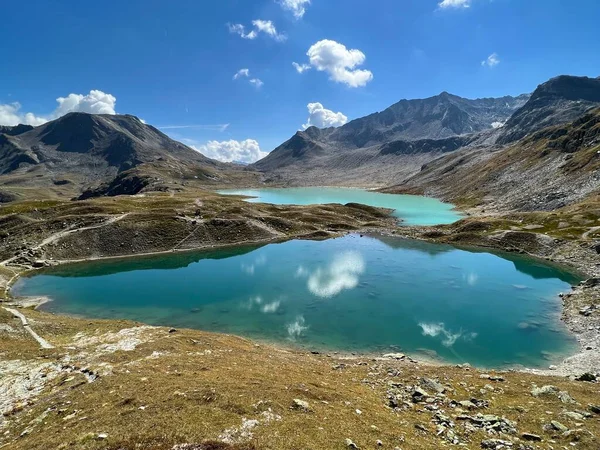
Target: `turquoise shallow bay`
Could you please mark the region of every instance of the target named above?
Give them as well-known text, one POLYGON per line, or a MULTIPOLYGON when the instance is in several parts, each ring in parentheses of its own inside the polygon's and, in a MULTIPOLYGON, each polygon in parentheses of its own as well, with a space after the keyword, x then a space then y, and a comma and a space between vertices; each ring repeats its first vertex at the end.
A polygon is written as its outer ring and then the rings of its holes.
POLYGON ((242 195, 250 197, 249 202, 304 205, 335 203, 343 204, 352 203, 359 203, 377 207, 394 209, 393 215, 402 219, 404 225, 433 225, 453 223, 461 218, 460 214, 453 209, 453 205, 441 202, 434 198, 420 196, 387 194, 355 188, 307 187, 297 188, 249 189, 233 190, 223 190, 218 193, 229 195, 242 195))
POLYGON ((153 324, 231 333, 262 340, 327 350, 387 353, 397 351, 433 356, 452 362, 467 362, 486 367, 499 367, 520 364, 532 367, 545 367, 574 350, 576 344, 559 319, 561 306, 557 294, 579 280, 574 275, 523 257, 462 250, 447 246, 389 237, 350 235, 325 241, 294 241, 257 247, 165 255, 146 258, 101 261, 58 267, 18 281, 13 290, 16 295, 48 295, 54 300, 42 307, 48 311, 100 318, 125 318, 153 324))

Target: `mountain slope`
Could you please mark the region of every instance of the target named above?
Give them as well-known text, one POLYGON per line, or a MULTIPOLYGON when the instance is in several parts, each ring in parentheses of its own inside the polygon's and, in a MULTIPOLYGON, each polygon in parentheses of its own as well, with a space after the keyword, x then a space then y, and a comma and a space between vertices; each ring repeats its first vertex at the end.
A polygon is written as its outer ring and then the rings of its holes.
POLYGON ((34 128, 13 127, 0 134, 0 176, 0 185, 10 186, 13 190, 26 189, 40 189, 50 186, 69 195, 78 196, 85 190, 86 196, 110 194, 134 194, 143 189, 168 190, 186 183, 227 183, 228 175, 241 173, 241 168, 209 159, 198 152, 170 138, 155 128, 130 115, 94 115, 82 113, 70 113, 56 120, 34 128))
POLYGON ((536 89, 527 103, 514 114, 506 124, 497 142, 501 144, 511 143, 529 134, 545 127, 572 121, 600 103, 600 78, 595 78, 568 76, 558 76, 541 85, 536 89))
POLYGON ((443 92, 437 96, 421 100, 403 100, 383 111, 350 122, 338 128, 319 129, 314 126, 299 132, 252 167, 266 173, 269 180, 293 184, 342 184, 375 186, 401 180, 417 172, 423 164, 467 144, 483 143, 494 128, 505 122, 511 114, 527 101, 528 95, 490 99, 469 100, 443 92))
POLYGON ((485 148, 479 149, 463 149, 434 161, 424 166, 422 171, 403 183, 386 191, 393 192, 425 193, 464 204, 504 210, 514 209, 523 211, 552 210, 575 203, 600 192, 600 108, 596 108, 571 123, 545 128, 501 150, 485 148))

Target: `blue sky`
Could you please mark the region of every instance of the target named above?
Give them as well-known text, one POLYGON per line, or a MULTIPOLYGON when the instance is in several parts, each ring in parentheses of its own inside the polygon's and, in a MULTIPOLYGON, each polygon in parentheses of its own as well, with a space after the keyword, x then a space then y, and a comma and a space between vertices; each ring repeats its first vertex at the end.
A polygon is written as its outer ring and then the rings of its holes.
POLYGON ((62 1, 32 0, 25 2, 3 2, 0 40, 3 44, 0 77, 0 123, 24 122, 39 123, 71 110, 133 114, 158 127, 188 127, 163 129, 169 134, 214 156, 248 161, 273 149, 309 121, 308 104, 312 110, 311 125, 334 125, 381 110, 403 98, 423 98, 445 91, 471 98, 531 92, 539 83, 559 74, 600 76, 600 56, 597 33, 600 4, 597 0, 443 0, 302 0, 144 0, 62 1), (300 74, 292 63, 311 68, 300 74), (66 99, 59 107, 58 97, 66 99))

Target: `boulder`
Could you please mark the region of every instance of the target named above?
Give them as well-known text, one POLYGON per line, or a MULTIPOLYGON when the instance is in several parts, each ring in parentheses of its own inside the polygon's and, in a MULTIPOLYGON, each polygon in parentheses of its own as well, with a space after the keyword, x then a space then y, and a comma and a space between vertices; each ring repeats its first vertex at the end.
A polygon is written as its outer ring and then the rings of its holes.
POLYGON ((554 386, 550 385, 545 385, 547 386, 539 387, 534 387, 531 392, 532 396, 536 397, 553 396, 558 394, 559 393, 559 389, 554 386))

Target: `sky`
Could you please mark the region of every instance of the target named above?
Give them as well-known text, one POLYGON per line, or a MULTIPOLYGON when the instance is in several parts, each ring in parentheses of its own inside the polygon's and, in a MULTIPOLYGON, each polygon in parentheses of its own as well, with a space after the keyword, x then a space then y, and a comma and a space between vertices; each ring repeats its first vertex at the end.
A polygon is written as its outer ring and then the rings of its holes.
POLYGON ((403 98, 426 98, 447 91, 467 98, 494 97, 532 92, 538 84, 560 74, 599 76, 598 23, 600 4, 597 0, 276 0, 104 0, 95 2, 76 0, 15 2, 4 0, 1 5, 0 52, 0 125, 22 123, 38 125, 72 111, 113 114, 132 114, 211 157, 227 161, 251 162, 262 157, 306 126, 339 126, 351 120, 386 108, 403 98))

